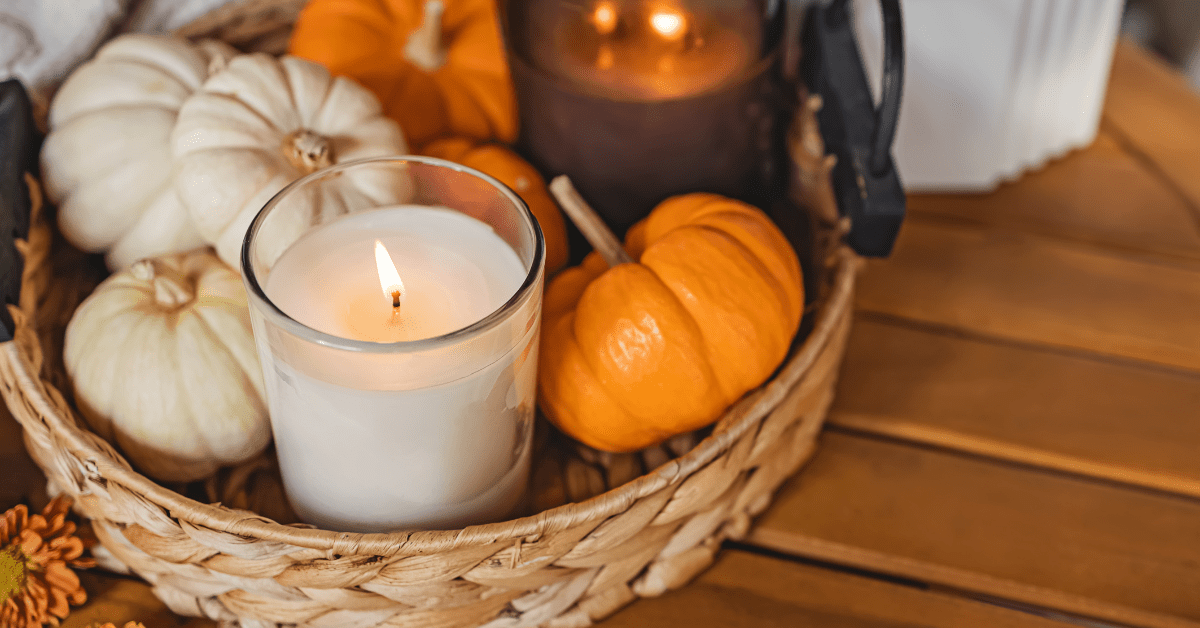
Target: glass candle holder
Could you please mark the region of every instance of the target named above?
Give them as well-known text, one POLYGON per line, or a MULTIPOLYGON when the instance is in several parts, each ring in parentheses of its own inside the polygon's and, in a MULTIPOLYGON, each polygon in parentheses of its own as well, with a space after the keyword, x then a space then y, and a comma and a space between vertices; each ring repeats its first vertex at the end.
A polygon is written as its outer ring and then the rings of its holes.
POLYGON ((502 0, 504 31, 520 116, 519 149, 546 175, 566 174, 618 235, 647 214, 657 203, 671 195, 696 191, 716 192, 762 205, 773 196, 782 149, 781 116, 789 97, 782 92, 775 72, 783 23, 780 1, 755 0, 502 0))
POLYGON ((355 161, 319 171, 293 183, 268 202, 249 228, 242 253, 243 273, 286 497, 302 520, 327 529, 358 532, 451 528, 503 518, 520 502, 527 484, 535 403, 536 369, 544 271, 544 240, 535 219, 518 196, 496 180, 471 169, 433 158, 401 157, 355 161))

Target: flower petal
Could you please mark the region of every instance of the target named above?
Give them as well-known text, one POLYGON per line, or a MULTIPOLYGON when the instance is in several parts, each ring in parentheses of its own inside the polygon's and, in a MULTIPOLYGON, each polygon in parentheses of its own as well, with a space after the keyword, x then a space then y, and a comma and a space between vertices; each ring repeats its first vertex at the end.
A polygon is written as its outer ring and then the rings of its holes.
POLYGON ((82 554, 84 550, 84 546, 82 540, 77 537, 71 536, 54 539, 50 544, 50 547, 57 552, 62 559, 70 561, 79 558, 82 554))
POLYGON ((43 539, 34 530, 27 529, 22 530, 17 540, 17 544, 26 556, 32 557, 43 545, 43 539))
POLYGON ((67 597, 65 592, 51 587, 50 592, 48 610, 52 615, 62 618, 65 618, 69 612, 69 605, 67 601, 67 597))

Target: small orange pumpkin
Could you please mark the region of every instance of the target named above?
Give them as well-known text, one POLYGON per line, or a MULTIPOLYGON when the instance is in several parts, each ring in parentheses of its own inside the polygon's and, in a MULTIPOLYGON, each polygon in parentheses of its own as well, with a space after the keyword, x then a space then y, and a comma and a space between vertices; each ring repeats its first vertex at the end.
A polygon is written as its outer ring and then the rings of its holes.
POLYGON ((420 145, 444 135, 459 135, 481 140, 494 139, 510 143, 518 135, 515 97, 502 43, 495 0, 452 0, 444 4, 439 0, 311 0, 299 15, 289 43, 289 53, 326 65, 334 75, 347 75, 373 91, 383 104, 385 114, 399 123, 410 143, 420 145))
POLYGON ((511 150, 498 144, 478 144, 465 138, 445 138, 429 144, 421 150, 421 154, 454 162, 480 171, 497 179, 515 191, 526 203, 540 224, 546 243, 546 272, 548 276, 558 271, 567 263, 568 247, 564 220, 558 206, 550 196, 544 180, 535 168, 511 150))
POLYGON ((636 262, 609 267, 597 253, 590 254, 580 266, 564 270, 547 287, 544 303, 538 398, 545 415, 567 434, 594 448, 615 452, 632 451, 709 424, 743 394, 762 383, 782 362, 800 323, 804 301, 800 264, 786 238, 763 212, 746 204, 713 194, 699 193, 668 198, 628 232, 624 248, 636 262))

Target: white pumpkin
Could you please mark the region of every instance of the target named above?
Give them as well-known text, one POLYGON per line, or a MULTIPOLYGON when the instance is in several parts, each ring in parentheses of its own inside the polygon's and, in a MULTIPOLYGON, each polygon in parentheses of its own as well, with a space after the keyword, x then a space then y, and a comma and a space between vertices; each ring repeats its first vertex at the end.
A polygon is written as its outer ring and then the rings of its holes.
POLYGON ((207 249, 182 254, 141 260, 105 280, 78 308, 66 329, 64 359, 80 410, 94 431, 118 446, 144 473, 164 481, 189 481, 207 477, 222 466, 244 461, 260 453, 271 439, 260 368, 251 329, 246 294, 240 277, 207 249))
POLYGON ((106 252, 109 268, 116 270, 144 257, 189 250, 204 243, 174 192, 170 134, 182 103, 199 88, 212 69, 219 68, 237 53, 224 44, 209 41, 195 46, 182 39, 144 35, 124 35, 111 41, 67 79, 52 101, 49 113, 50 132, 41 152, 41 168, 48 197, 59 206, 59 227, 69 241, 88 252, 106 252))
MULTIPOLYGON (((233 267, 240 267, 240 249, 249 225, 267 201, 289 183, 320 168, 348 160, 407 153, 407 146, 398 124, 382 115, 381 105, 372 93, 346 77, 333 77, 323 66, 291 56, 276 58, 263 54, 239 56, 206 82, 201 90, 183 105, 172 139, 177 165, 176 188, 202 235, 215 246, 219 256, 233 267)), ((346 212, 347 196, 362 195, 379 205, 394 202, 405 193, 392 181, 367 173, 350 174, 337 186, 327 186, 321 198, 313 199, 314 211, 334 215, 346 212)))

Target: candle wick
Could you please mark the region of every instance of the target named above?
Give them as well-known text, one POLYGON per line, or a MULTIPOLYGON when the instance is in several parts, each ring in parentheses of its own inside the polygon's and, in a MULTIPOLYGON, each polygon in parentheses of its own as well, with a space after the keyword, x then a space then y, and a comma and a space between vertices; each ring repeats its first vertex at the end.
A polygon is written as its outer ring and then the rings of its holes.
POLYGON ((398 328, 404 323, 401 314, 401 290, 394 290, 391 292, 393 309, 388 323, 389 327, 398 328))

